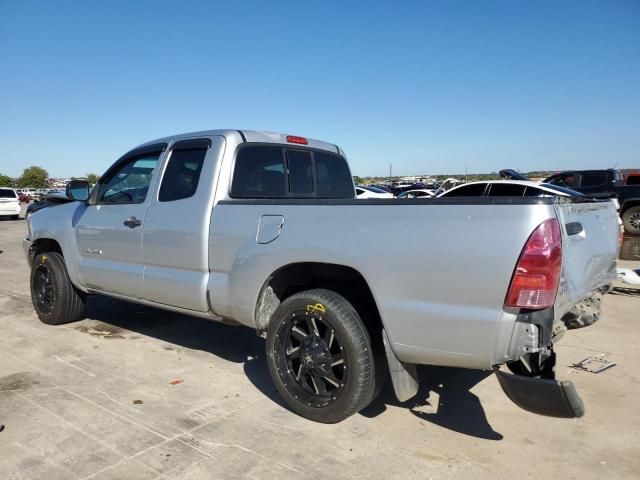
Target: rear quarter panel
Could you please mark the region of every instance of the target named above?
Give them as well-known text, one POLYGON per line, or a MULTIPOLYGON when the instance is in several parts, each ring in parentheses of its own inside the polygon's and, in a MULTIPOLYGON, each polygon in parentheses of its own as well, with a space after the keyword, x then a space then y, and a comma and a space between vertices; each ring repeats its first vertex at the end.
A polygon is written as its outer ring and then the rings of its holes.
POLYGON ((210 288, 212 303, 217 314, 234 318, 247 325, 254 326, 255 305, 262 286, 271 273, 285 265, 298 262, 325 262, 352 267, 363 275, 372 291, 395 353, 405 362, 483 368, 490 368, 508 340, 513 326, 513 316, 504 312, 502 308, 512 273, 524 243, 537 225, 555 215, 552 205, 459 205, 436 201, 427 202, 390 200, 388 204, 370 204, 359 199, 341 205, 249 204, 231 201, 220 202, 213 211, 209 258, 211 271, 210 288), (281 215, 285 217, 281 235, 270 244, 257 244, 256 236, 260 215, 281 215))

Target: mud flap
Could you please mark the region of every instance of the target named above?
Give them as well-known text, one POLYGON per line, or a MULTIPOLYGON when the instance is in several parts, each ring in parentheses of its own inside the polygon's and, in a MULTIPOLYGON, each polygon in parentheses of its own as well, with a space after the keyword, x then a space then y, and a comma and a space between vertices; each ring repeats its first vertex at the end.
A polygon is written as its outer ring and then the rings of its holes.
POLYGON ((415 365, 401 362, 395 355, 390 346, 390 343, 384 329, 382 331, 383 341, 387 359, 390 374, 395 394, 400 403, 406 401, 413 397, 417 394, 418 390, 417 370, 415 365))
POLYGON ((494 368, 495 373, 504 392, 515 404, 526 411, 547 416, 563 418, 578 418, 583 416, 585 411, 583 402, 577 392, 573 383, 569 381, 560 381, 553 379, 536 378, 510 374, 494 368))

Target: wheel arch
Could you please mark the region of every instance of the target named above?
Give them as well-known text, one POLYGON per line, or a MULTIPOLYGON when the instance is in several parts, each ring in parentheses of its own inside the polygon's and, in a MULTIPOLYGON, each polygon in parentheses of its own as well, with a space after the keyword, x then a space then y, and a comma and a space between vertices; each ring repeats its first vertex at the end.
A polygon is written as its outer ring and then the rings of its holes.
POLYGON ((370 287, 362 274, 352 267, 343 265, 317 262, 302 262, 285 265, 279 268, 270 274, 264 282, 257 299, 255 310, 255 324, 258 331, 262 332, 266 330, 269 320, 282 301, 294 294, 309 289, 322 288, 336 292, 346 298, 354 307, 361 317, 373 341, 381 341, 381 332, 383 325, 380 313, 372 291, 370 287))
POLYGON ((622 216, 629 208, 640 206, 640 198, 632 198, 630 199, 626 199, 622 205, 620 207, 620 215, 622 216))
POLYGON ((75 287, 84 292, 88 292, 86 288, 83 284, 79 273, 77 259, 74 258, 73 254, 73 250, 69 250, 69 246, 62 242, 48 236, 44 236, 33 240, 28 251, 28 257, 29 265, 31 265, 38 254, 49 252, 55 252, 60 254, 63 258, 67 272, 72 283, 75 287), (65 251, 66 249, 70 256, 65 256, 65 251))
POLYGON ((64 259, 64 254, 62 250, 61 246, 56 240, 49 238, 39 238, 34 240, 29 250, 29 259, 32 264, 36 256, 42 253, 51 252, 56 252, 63 256, 64 259))

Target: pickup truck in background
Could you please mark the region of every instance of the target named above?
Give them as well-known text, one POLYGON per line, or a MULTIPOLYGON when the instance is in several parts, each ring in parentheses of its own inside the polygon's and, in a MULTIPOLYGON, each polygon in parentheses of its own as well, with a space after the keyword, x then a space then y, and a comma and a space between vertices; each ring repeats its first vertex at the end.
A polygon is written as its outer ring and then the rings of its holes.
POLYGON ((623 185, 628 186, 640 186, 640 171, 635 171, 633 172, 629 172, 624 175, 623 185))
MULTIPOLYGON (((545 179, 542 183, 568 188, 594 198, 616 198, 619 204, 619 213, 626 232, 633 235, 640 235, 640 175, 632 173, 624 175, 621 171, 613 169, 605 169, 601 170, 573 170, 557 173, 545 179)), ((500 175, 504 178, 508 178, 516 180, 530 180, 524 174, 510 170, 501 170, 500 175)))
POLYGON ((66 188, 71 201, 32 214, 23 248, 31 268, 31 293, 36 314, 48 325, 81 320, 87 294, 100 294, 217 321, 234 322, 253 328, 266 339, 267 364, 275 386, 292 410, 311 420, 328 423, 338 422, 369 405, 389 374, 397 397, 403 402, 418 393, 416 366, 422 364, 494 370, 504 391, 517 405, 532 412, 559 417, 580 417, 585 410, 572 382, 555 380, 555 344, 565 332, 563 318, 576 303, 607 289, 615 274, 618 239, 618 217, 612 201, 570 197, 508 197, 388 199, 356 199, 351 173, 342 150, 334 144, 302 137, 256 131, 216 130, 172 136, 143 144, 125 154, 108 169, 90 193, 87 182, 74 179, 66 188))

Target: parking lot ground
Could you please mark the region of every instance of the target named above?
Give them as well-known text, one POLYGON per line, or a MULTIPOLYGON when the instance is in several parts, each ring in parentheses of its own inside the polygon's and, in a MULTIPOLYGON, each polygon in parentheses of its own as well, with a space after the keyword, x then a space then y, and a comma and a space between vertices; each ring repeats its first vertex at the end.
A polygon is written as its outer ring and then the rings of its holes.
MULTIPOLYGON (((89 297, 86 321, 58 327, 43 325, 34 315, 29 294, 28 271, 20 245, 26 229, 25 221, 0 221, 0 425, 0 478, 5 479, 274 479, 331 479, 526 478, 625 479, 640 478, 640 371, 640 296, 637 290, 622 290, 605 298, 603 319, 592 327, 568 332, 558 348, 558 376, 574 381, 586 405, 586 416, 574 420, 546 418, 522 411, 508 400, 490 372, 428 367, 420 368, 421 388, 417 398, 400 405, 388 384, 380 398, 364 411, 337 425, 314 424, 286 410, 271 383, 266 366, 263 341, 248 328, 227 326, 97 296, 89 297), (576 371, 568 365, 603 351, 617 366, 598 374, 576 371)), ((625 262, 626 266, 640 268, 639 262, 625 262)))

